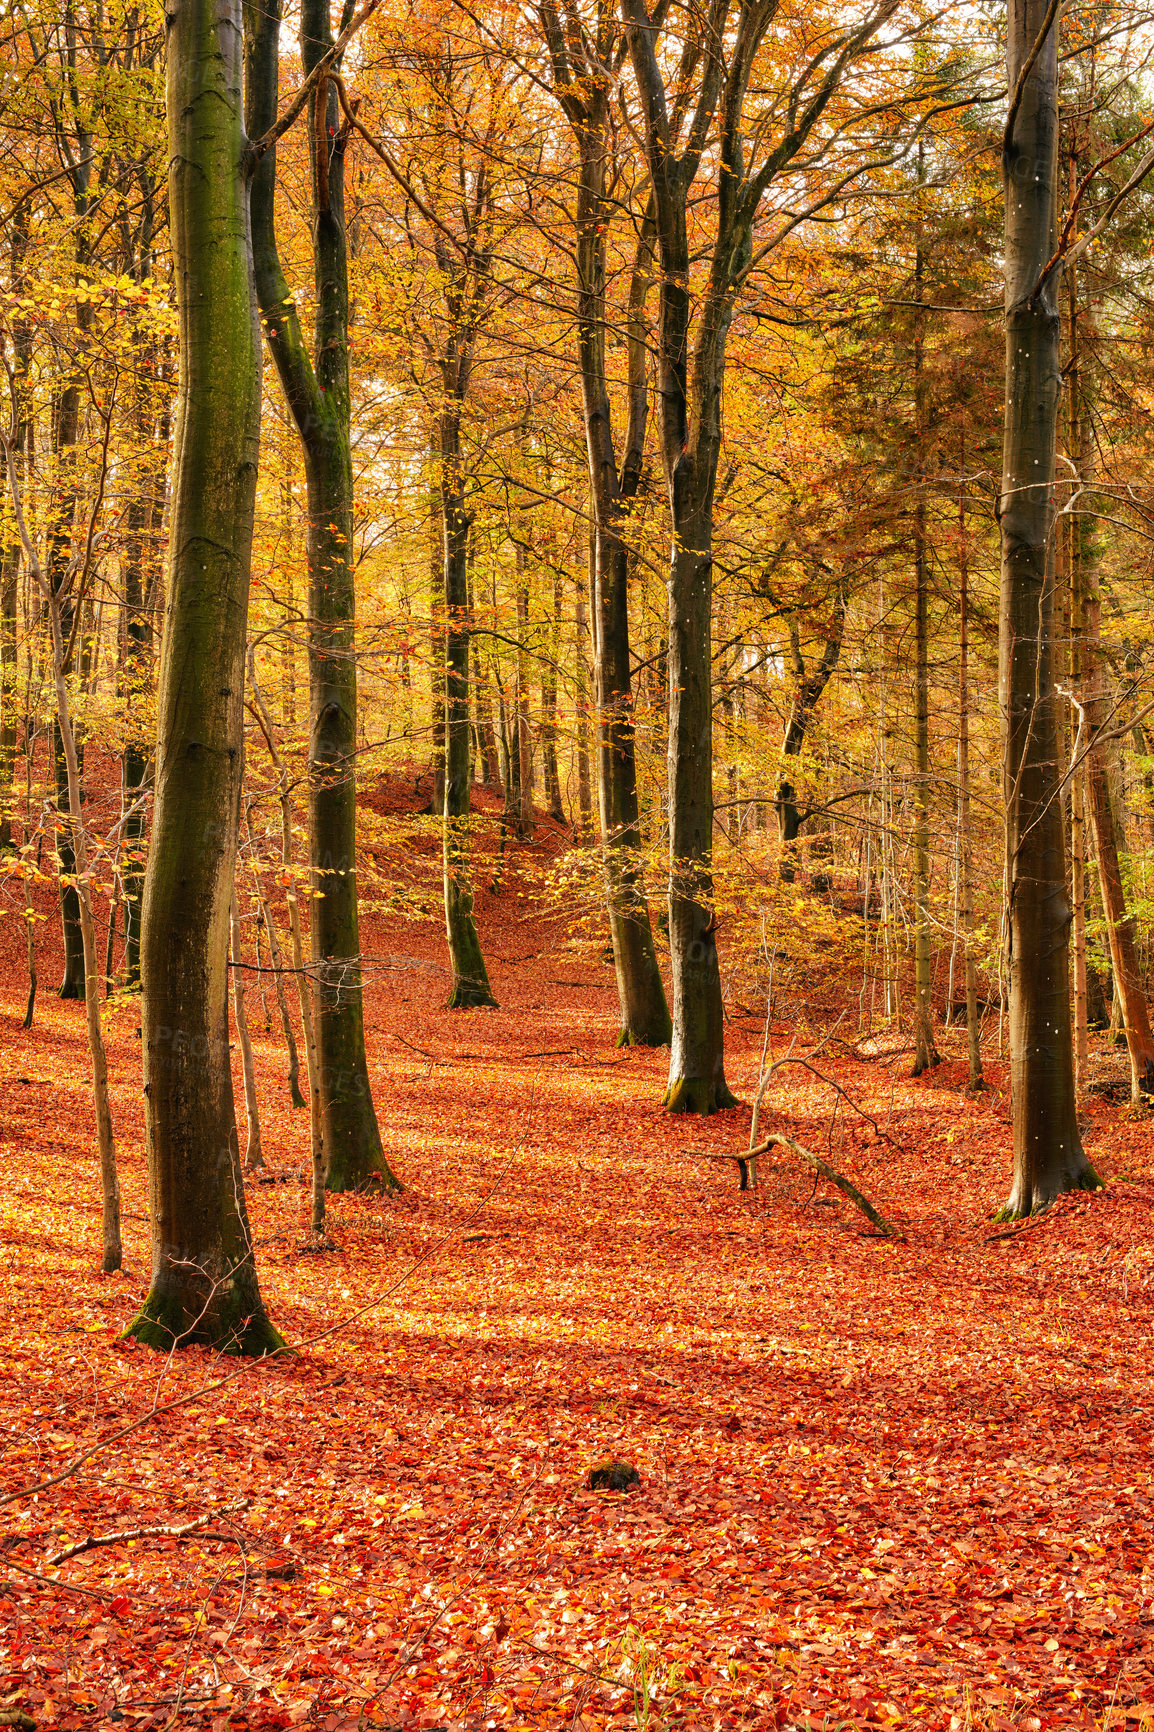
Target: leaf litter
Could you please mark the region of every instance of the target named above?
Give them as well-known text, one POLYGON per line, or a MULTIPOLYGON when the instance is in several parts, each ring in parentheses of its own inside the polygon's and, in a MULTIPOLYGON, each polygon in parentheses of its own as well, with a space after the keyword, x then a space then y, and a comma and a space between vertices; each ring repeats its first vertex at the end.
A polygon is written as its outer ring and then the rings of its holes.
MULTIPOLYGON (((792 1069, 773 1079, 760 1122, 822 1153, 901 1228, 900 1243, 870 1236, 850 1203, 780 1150, 761 1157, 758 1188, 741 1194, 731 1165, 685 1158, 685 1142, 723 1154, 748 1146, 748 1104, 693 1125, 660 1112, 665 1054, 614 1051, 613 974, 594 950, 575 956, 558 921, 528 912, 509 872, 500 894, 477 898, 500 1010, 446 1013, 437 925, 369 919, 365 950, 390 960, 367 989, 370 1070, 387 1150, 407 1189, 397 1198, 332 1198, 330 1254, 302 1255, 309 1200, 303 1183, 251 1186, 250 1208, 267 1304, 299 1355, 239 1368, 199 1349, 166 1359, 117 1337, 146 1287, 148 1251, 136 1012, 120 1009, 108 1029, 126 1216, 126 1272, 98 1275, 99 1215, 81 1011, 44 996, 25 1035, 19 934, 5 925, 0 1147, 3 1156, 4 1518, 0 1536, 0 1705, 50 1727, 574 1728, 1057 1728, 1154 1725, 1152 1489, 1154 1178, 1148 1128, 1102 1100, 1088 1103, 1086 1143, 1108 1187, 1007 1232, 989 1219, 1010 1185, 1003 1066, 988 1062, 994 1090, 968 1101, 960 1052, 920 1081, 830 1047, 815 1062, 883 1129, 842 1110, 819 1076, 792 1069), (635 1465, 642 1484, 624 1494, 587 1489, 590 1465, 605 1457, 635 1465), (29 1495, 95 1445, 95 1453, 61 1482, 29 1495), (87 1539, 133 1533, 49 1563, 87 1539)), ((288 1105, 282 1051, 254 1013, 266 1153, 276 1169, 304 1169, 308 1126, 288 1105)), ((756 1088, 761 1030, 731 1024, 726 1072, 746 1103, 756 1088)))

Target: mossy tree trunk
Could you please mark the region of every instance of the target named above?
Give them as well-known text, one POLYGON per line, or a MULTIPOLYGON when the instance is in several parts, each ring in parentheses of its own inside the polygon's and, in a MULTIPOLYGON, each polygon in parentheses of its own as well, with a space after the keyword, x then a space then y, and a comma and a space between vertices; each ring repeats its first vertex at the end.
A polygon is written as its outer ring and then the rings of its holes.
POLYGON ((999 507, 1002 552, 999 664, 1007 838, 1006 885, 1010 938, 1010 1037, 1014 1170, 1005 1218, 1030 1215, 1070 1189, 1093 1188, 1098 1182, 1082 1146, 1077 1120, 1069 984, 1069 925, 1060 783, 1058 706, 1052 671, 1055 610, 1054 475, 1060 377, 1058 272, 1047 270, 1055 250, 1057 179, 1057 26, 1053 23, 1036 54, 1048 0, 1010 0, 1006 69, 1011 92, 1023 83, 1010 114, 1004 144, 1006 327, 1004 460, 999 507))
MULTIPOLYGON (((349 307, 344 186, 346 131, 341 125, 336 86, 322 74, 307 105, 311 165, 315 324, 312 359, 304 343, 297 310, 280 265, 275 228, 276 150, 266 151, 253 178, 252 215, 256 284, 267 341, 303 447, 308 501, 310 732, 309 757, 310 857, 314 895, 311 923, 326 1181, 330 1191, 399 1186, 385 1158, 370 1088, 365 1049, 356 856, 356 741, 357 693, 348 340, 349 307)), ((276 122, 281 4, 274 0, 266 7, 246 6, 246 118, 251 136, 260 136, 276 122)), ((333 44, 328 0, 306 0, 301 9, 302 62, 307 76, 333 44)))
POLYGON ((241 0, 170 0, 167 12, 167 98, 171 232, 180 329, 180 365, 165 629, 159 683, 155 807, 145 884, 141 954, 146 1119, 153 1249, 151 1285, 140 1313, 125 1332, 162 1350, 198 1343, 255 1356, 284 1347, 261 1299, 244 1196, 228 1040, 228 954, 242 761, 245 648, 260 421, 260 337, 253 283, 241 94, 241 0))

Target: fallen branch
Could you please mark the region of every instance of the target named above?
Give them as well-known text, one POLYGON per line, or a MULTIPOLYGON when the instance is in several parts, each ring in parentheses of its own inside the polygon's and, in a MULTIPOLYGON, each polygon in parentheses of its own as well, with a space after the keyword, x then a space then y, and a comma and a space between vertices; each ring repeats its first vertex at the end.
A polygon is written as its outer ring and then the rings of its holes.
POLYGON ((19 1732, 36 1732, 36 1722, 32 1717, 21 1710, 10 1708, 0 1710, 0 1727, 10 1727, 17 1728, 19 1732))
POLYGON ((813 1065, 809 1059, 787 1055, 774 1063, 773 1071, 788 1064, 799 1066, 805 1069, 835 1091, 837 1095, 845 1101, 849 1107, 872 1126, 879 1137, 900 1151, 905 1152, 902 1144, 880 1125, 876 1118, 857 1103, 849 1093, 834 1079, 813 1065))
POLYGON ((237 1513, 248 1507, 248 1498, 243 1498, 231 1504, 204 1514, 186 1523, 157 1525, 116 1531, 102 1535, 91 1535, 45 1559, 46 1566, 53 1567, 92 1549, 124 1542, 156 1538, 180 1539, 193 1534, 221 1516, 237 1513))
POLYGON ((770 1134, 744 1157, 735 1157, 743 1161, 752 1160, 775 1145, 788 1148, 841 1191, 872 1223, 888 1236, 900 1238, 900 1234, 874 1207, 860 1191, 825 1162, 791 1137, 779 1132, 770 1134))

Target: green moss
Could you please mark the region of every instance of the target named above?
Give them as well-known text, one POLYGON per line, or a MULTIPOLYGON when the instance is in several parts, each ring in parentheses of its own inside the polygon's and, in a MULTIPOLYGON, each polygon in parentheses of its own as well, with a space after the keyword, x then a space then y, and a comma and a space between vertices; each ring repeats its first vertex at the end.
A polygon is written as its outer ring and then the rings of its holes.
POLYGON ((491 991, 477 983, 458 981, 454 983, 446 1002, 446 1009, 471 1008, 498 1008, 497 1001, 491 991))
POLYGON ((723 1080, 716 1082, 706 1078, 679 1078, 669 1087, 662 1104, 671 1113, 679 1114, 688 1113, 707 1115, 738 1105, 738 1101, 723 1080))
POLYGON ((120 1339, 134 1339, 160 1352, 168 1353, 179 1347, 208 1346, 229 1355, 257 1358, 294 1351, 269 1319, 262 1305, 248 1309, 235 1282, 225 1302, 218 1308, 192 1313, 196 1321, 191 1322, 179 1295, 149 1292, 138 1315, 122 1332, 120 1339))

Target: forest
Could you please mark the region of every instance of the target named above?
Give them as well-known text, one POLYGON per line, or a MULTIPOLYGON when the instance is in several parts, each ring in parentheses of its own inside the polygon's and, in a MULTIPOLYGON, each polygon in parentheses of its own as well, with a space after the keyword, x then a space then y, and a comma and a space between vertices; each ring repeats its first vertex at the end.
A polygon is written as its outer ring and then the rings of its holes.
POLYGON ((340 0, 9 0, 0 21, 0 1297, 5 1346, 0 1542, 0 1727, 575 1732, 1154 1731, 1154 1029, 1154 265, 1154 13, 1101 0, 340 0))

